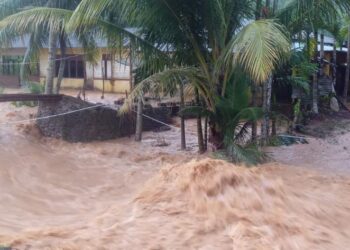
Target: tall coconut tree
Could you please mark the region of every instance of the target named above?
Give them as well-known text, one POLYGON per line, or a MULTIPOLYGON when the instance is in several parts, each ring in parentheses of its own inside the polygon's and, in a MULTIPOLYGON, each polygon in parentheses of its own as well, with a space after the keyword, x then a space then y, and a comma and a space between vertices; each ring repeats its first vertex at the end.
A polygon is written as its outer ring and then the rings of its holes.
MULTIPOLYGON (((255 1, 234 1, 230 0, 206 1, 167 0, 163 1, 152 0, 140 2, 135 0, 121 1, 102 0, 98 1, 85 0, 80 4, 71 20, 71 24, 78 25, 85 23, 92 23, 106 11, 118 13, 122 10, 124 17, 132 21, 140 27, 139 34, 147 41, 155 46, 172 48, 170 59, 171 63, 157 69, 158 73, 142 81, 134 90, 130 98, 138 96, 140 92, 153 91, 161 86, 168 86, 169 79, 182 81, 186 79, 189 84, 198 89, 199 94, 205 103, 205 110, 212 114, 218 114, 222 112, 222 100, 231 97, 231 93, 238 68, 258 84, 267 81, 277 63, 289 50, 290 44, 283 31, 283 27, 272 20, 261 20, 249 22, 244 21, 253 18, 255 1)), ((218 148, 224 148, 228 146, 225 142, 232 141, 227 139, 225 135, 232 135, 231 127, 224 123, 230 123, 230 119, 214 119, 215 115, 210 115, 210 140, 218 148)))
POLYGON ((349 86, 350 72, 350 25, 348 25, 347 30, 347 50, 347 57, 346 70, 344 86, 343 93, 343 98, 345 102, 346 103, 347 103, 348 97, 349 86))
POLYGON ((345 40, 347 44, 347 61, 346 66, 345 79, 343 93, 343 98, 346 104, 348 97, 350 73, 350 19, 348 15, 345 15, 345 16, 342 21, 343 22, 339 25, 341 29, 337 30, 338 29, 334 30, 339 32, 340 33, 335 33, 335 36, 338 35, 338 39, 341 40, 345 40))
MULTIPOLYGON (((63 20, 70 19, 68 29, 84 33, 93 31, 102 37, 107 36, 114 38, 115 45, 124 46, 123 39, 127 37, 131 45, 139 52, 138 56, 148 65, 145 70, 154 74, 139 83, 129 97, 136 98, 142 93, 151 92, 165 92, 185 81, 191 86, 198 89, 199 95, 205 104, 202 115, 209 115, 210 139, 217 149, 229 148, 235 138, 232 124, 237 124, 237 117, 233 118, 228 117, 217 119, 224 114, 225 103, 232 105, 239 105, 228 101, 235 96, 231 91, 240 91, 240 88, 235 88, 238 72, 242 72, 249 78, 257 83, 262 83, 268 80, 275 66, 289 51, 290 43, 283 31, 284 27, 272 20, 246 21, 254 19, 255 9, 255 0, 245 0, 192 1, 184 0, 149 0, 145 1, 129 0, 122 1, 106 0, 83 0, 76 9, 74 13, 68 10, 47 8, 34 9, 30 12, 22 13, 21 25, 24 26, 24 20, 34 26, 44 20, 53 26, 59 17, 63 20), (131 32, 122 25, 125 21, 130 26, 137 27, 136 31, 131 32)), ((235 113, 243 115, 247 113, 253 114, 249 117, 256 119, 257 110, 246 107, 248 111, 235 113)))
MULTIPOLYGON (((47 0, 0 0, 0 20, 19 12, 27 9, 44 5, 47 3, 47 0)), ((30 60, 34 58, 41 46, 43 42, 42 36, 36 36, 38 35, 33 33, 29 35, 29 45, 26 50, 20 69, 20 85, 24 86, 29 73, 28 69, 30 69, 32 65, 30 64, 30 60)), ((0 33, 0 40, 3 47, 10 47, 12 44, 21 34, 17 33, 13 30, 2 30, 0 33)), ((40 31, 36 33, 41 33, 40 31)))
MULTIPOLYGON (((95 47, 93 42, 93 36, 89 34, 79 33, 67 33, 65 27, 65 23, 69 18, 72 11, 76 8, 80 1, 72 1, 68 0, 60 1, 49 0, 43 1, 32 1, 33 3, 26 6, 22 5, 31 1, 21 0, 15 1, 19 6, 17 12, 11 11, 2 13, 2 18, 0 22, 0 41, 8 45, 14 40, 24 36, 29 36, 29 42, 27 50, 25 54, 21 72, 22 81, 24 81, 25 75, 26 64, 29 64, 32 59, 36 58, 41 48, 48 45, 48 62, 45 89, 46 94, 58 93, 62 82, 65 64, 64 60, 60 63, 60 67, 58 71, 56 87, 54 89, 54 80, 56 73, 56 63, 57 45, 59 45, 61 54, 61 59, 65 57, 67 44, 71 43, 69 40, 71 36, 79 41, 86 51, 90 54, 91 59, 91 49, 95 47), (52 15, 47 13, 47 9, 65 10, 69 12, 62 12, 57 15, 52 15)), ((15 8, 13 4, 10 5, 15 8)))

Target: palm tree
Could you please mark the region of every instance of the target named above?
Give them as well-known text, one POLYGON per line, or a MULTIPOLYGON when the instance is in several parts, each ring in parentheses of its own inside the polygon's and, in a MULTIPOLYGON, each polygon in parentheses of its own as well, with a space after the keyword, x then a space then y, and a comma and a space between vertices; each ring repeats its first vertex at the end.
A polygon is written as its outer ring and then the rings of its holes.
POLYGON ((338 38, 340 40, 346 40, 347 42, 347 60, 345 78, 343 93, 343 98, 346 104, 348 97, 349 84, 350 72, 350 26, 350 22, 349 15, 348 17, 347 15, 343 18, 342 23, 338 23, 339 27, 337 30, 338 26, 334 28, 334 36, 338 38))
MULTIPOLYGON (((349 11, 350 9, 350 0, 324 0, 320 1, 308 0, 292 0, 278 13, 278 17, 294 37, 303 32, 306 32, 306 40, 309 41, 310 31, 313 33, 316 44, 313 55, 313 61, 317 63, 317 57, 318 31, 321 29, 326 29, 332 24, 336 23, 341 15, 349 11)), ((312 88, 312 110, 316 115, 318 112, 318 80, 317 71, 315 71, 313 75, 312 88)), ((307 42, 308 47, 310 43, 307 42)))
POLYGON ((348 25, 347 38, 347 63, 346 68, 345 81, 343 93, 343 98, 345 102, 346 103, 347 103, 348 91, 349 87, 350 69, 350 25, 348 25))
MULTIPOLYGON (((207 149, 206 150, 203 134, 202 121, 202 117, 199 113, 199 115, 197 115, 197 128, 198 144, 199 152, 200 154, 204 153, 207 149)), ((199 93, 197 88, 195 88, 195 95, 196 105, 200 107, 201 105, 199 93)))
MULTIPOLYGON (((0 27, 0 41, 8 44, 13 40, 26 35, 30 35, 29 45, 25 54, 24 61, 21 72, 22 83, 25 77, 25 64, 37 56, 40 49, 46 44, 48 45, 49 53, 46 82, 45 85, 45 94, 59 93, 64 71, 65 63, 64 59, 60 64, 57 79, 56 87, 54 90, 55 66, 58 43, 60 46, 61 57, 65 58, 66 45, 69 44, 69 36, 65 28, 65 23, 69 18, 72 11, 76 8, 80 1, 76 0, 72 1, 68 0, 61 1, 47 0, 35 1, 31 4, 24 6, 24 4, 31 1, 19 0, 14 2, 20 6, 17 6, 17 13, 8 11, 1 16, 0 27), (47 12, 50 10, 62 10, 56 15, 47 12), (39 7, 41 6, 48 6, 46 7, 39 7), (63 12, 69 10, 71 11, 63 12)), ((74 37, 81 43, 84 49, 90 53, 92 48, 94 48, 93 38, 90 34, 76 33, 74 37)), ((7 3, 15 9, 14 4, 7 3)), ((87 57, 92 58, 91 55, 87 57)))
MULTIPOLYGON (((133 0, 119 2, 108 0, 93 1, 87 0, 80 4, 71 20, 72 24, 92 23, 96 17, 101 17, 101 13, 110 12, 120 15, 120 9, 125 14, 124 18, 131 20, 140 27, 139 34, 147 41, 158 48, 163 48, 167 46, 172 48, 170 61, 153 70, 158 73, 142 81, 134 90, 130 97, 135 97, 147 91, 159 90, 159 86, 169 86, 169 81, 181 81, 185 79, 189 84, 198 89, 199 94, 205 103, 205 109, 214 114, 220 114, 222 99, 227 99, 232 96, 230 92, 233 88, 235 76, 238 67, 258 83, 264 82, 268 79, 277 62, 289 49, 289 42, 282 30, 284 28, 272 20, 258 20, 242 26, 242 21, 254 16, 253 6, 256 1, 234 1, 230 0, 210 1, 188 1, 182 0, 178 1, 172 0, 160 1, 152 0, 140 2, 133 0)), ((225 140, 225 133, 229 134, 231 128, 226 130, 226 120, 220 119, 214 119, 215 115, 210 115, 210 138, 217 148, 227 147, 226 143, 232 140, 225 140)))
POLYGON ((140 96, 138 97, 137 106, 137 110, 136 123, 135 140, 136 141, 140 142, 142 139, 143 120, 143 103, 142 96, 140 96))
POLYGON ((47 72, 46 79, 45 90, 45 94, 52 94, 53 92, 54 81, 55 73, 55 66, 57 49, 57 45, 58 34, 54 28, 50 26, 49 35, 49 39, 48 62, 47 72))
MULTIPOLYGON (((231 99, 238 95, 232 91, 240 91, 236 87, 239 71, 250 77, 246 83, 252 80, 258 83, 266 82, 269 78, 278 61, 288 53, 290 45, 281 25, 272 20, 267 19, 248 22, 244 20, 251 20, 255 13, 254 8, 255 0, 225 0, 211 1, 165 0, 161 1, 155 0, 142 1, 132 0, 119 1, 109 0, 83 0, 72 15, 72 11, 64 9, 50 8, 38 8, 22 12, 16 26, 38 26, 43 20, 59 30, 62 26, 57 24, 57 19, 66 24, 69 18, 68 28, 65 24, 65 29, 82 33, 93 32, 101 37, 108 37, 115 42, 114 46, 122 48, 126 37, 145 65, 144 69, 150 76, 140 82, 128 97, 137 98, 140 94, 148 92, 166 93, 183 82, 187 82, 191 86, 198 89, 199 95, 205 104, 202 110, 207 110, 203 116, 209 116, 210 138, 211 142, 218 148, 238 148, 230 146, 234 141, 235 128, 238 121, 243 116, 226 117, 221 115, 225 112, 225 104, 229 104, 231 99), (139 27, 135 32, 130 32, 126 26, 139 27)), ((248 109, 252 120, 257 118, 258 109, 248 109)), ((235 114, 241 114, 236 107, 231 107, 235 114)))
MULTIPOLYGON (((9 0, 1 0, 0 3, 1 8, 0 9, 0 20, 19 12, 25 9, 41 6, 47 2, 47 0, 15 0, 17 1, 9 0)), ((33 33, 29 38, 29 42, 30 46, 27 47, 24 57, 23 62, 20 68, 20 83, 23 87, 25 84, 25 82, 28 75, 28 71, 27 69, 31 67, 27 65, 29 62, 37 53, 42 43, 41 39, 33 33)), ((15 40, 15 38, 22 34, 16 34, 14 30, 2 30, 0 34, 0 40, 3 46, 11 46, 11 42, 15 40)))

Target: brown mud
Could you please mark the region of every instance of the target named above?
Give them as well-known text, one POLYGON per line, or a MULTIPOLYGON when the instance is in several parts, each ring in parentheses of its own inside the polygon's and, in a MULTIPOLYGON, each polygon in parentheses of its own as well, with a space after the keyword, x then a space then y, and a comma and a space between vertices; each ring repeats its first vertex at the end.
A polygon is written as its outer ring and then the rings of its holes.
MULTIPOLYGON (((350 134, 346 132, 338 138, 339 145, 331 144, 335 148, 326 152, 318 162, 316 158, 318 139, 313 144, 292 146, 287 148, 273 148, 273 157, 281 162, 300 166, 296 167, 274 163, 252 168, 242 167, 196 155, 196 139, 193 133, 187 133, 189 151, 180 153, 179 130, 173 130, 160 133, 146 132, 143 143, 136 143, 130 138, 101 142, 71 144, 59 140, 43 138, 33 124, 20 124, 16 126, 0 125, 0 246, 11 246, 16 249, 201 249, 347 249, 350 244, 350 177, 345 174, 339 175, 332 168, 342 171, 347 167, 349 161, 345 153, 342 161, 326 165, 325 159, 347 145, 350 134), (159 141, 165 141, 167 146, 157 146, 159 141), (321 165, 322 172, 312 163, 321 165), (304 152, 304 159, 298 156, 304 152)), ((32 108, 15 108, 9 104, 0 104, 0 122, 26 119, 36 111, 32 108)), ((195 132, 194 123, 189 126, 189 131, 195 132)))

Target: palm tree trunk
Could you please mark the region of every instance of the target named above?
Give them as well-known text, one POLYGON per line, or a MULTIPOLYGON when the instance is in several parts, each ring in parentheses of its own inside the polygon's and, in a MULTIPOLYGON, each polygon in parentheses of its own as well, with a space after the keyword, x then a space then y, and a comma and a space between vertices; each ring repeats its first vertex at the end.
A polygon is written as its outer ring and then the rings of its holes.
POLYGON ((311 53, 310 49, 311 45, 310 47, 310 33, 311 32, 307 31, 306 36, 306 49, 307 57, 311 62, 310 51, 311 53))
POLYGON ((263 0, 257 0, 256 3, 256 8, 255 19, 258 20, 261 18, 262 1, 263 0))
POLYGON ((337 55, 336 38, 334 38, 333 43, 334 43, 333 46, 333 59, 332 57, 333 65, 332 69, 333 73, 333 85, 332 89, 335 94, 335 89, 337 78, 337 55))
POLYGON ((270 0, 266 0, 266 7, 269 8, 270 8, 270 0))
POLYGON ((114 85, 115 83, 115 77, 116 79, 115 75, 116 69, 115 65, 116 59, 115 53, 117 53, 113 50, 112 49, 111 58, 111 84, 114 85))
POLYGON ((47 73, 46 80, 45 90, 45 94, 51 94, 53 93, 53 89, 55 73, 56 52, 57 50, 57 41, 58 35, 56 31, 52 28, 50 29, 49 38, 49 49, 47 73))
POLYGON ((349 25, 348 29, 348 33, 347 50, 348 48, 347 55, 347 62, 346 69, 345 82, 343 94, 343 98, 346 103, 347 103, 348 91, 349 86, 350 70, 350 25, 349 25))
POLYGON ((273 5, 273 14, 275 15, 278 8, 278 0, 274 0, 273 5))
POLYGON ((84 72, 83 70, 84 75, 84 79, 82 91, 83 99, 85 102, 86 98, 86 93, 87 79, 86 64, 86 58, 84 55, 84 72))
MULTIPOLYGON (((271 134, 272 136, 276 136, 277 134, 277 119, 276 114, 272 114, 271 121, 272 122, 271 125, 272 126, 271 129, 271 134)), ((276 106, 277 102, 276 101, 276 96, 274 95, 272 99, 273 99, 273 103, 272 105, 276 106)), ((270 108, 271 110, 273 109, 271 108, 270 108)))
POLYGON ((277 134, 277 120, 275 116, 273 116, 272 119, 272 125, 271 134, 272 136, 276 136, 277 134))
MULTIPOLYGON (((197 133, 198 141, 199 153, 201 153, 201 154, 205 152, 205 148, 203 138, 202 120, 202 119, 201 115, 198 115, 197 118, 197 133)), ((198 90, 196 87, 195 89, 196 105, 198 106, 202 105, 200 103, 200 100, 198 90)))
POLYGON ((61 86, 62 81, 64 76, 64 71, 66 62, 64 59, 66 55, 66 43, 64 34, 60 34, 59 41, 60 46, 61 58, 63 58, 63 60, 60 60, 60 65, 57 77, 57 81, 55 91, 56 94, 59 94, 61 86))
POLYGON ((273 80, 271 75, 268 80, 264 85, 263 102, 263 110, 264 114, 261 129, 262 140, 262 144, 263 146, 267 145, 269 136, 270 126, 270 116, 271 100, 272 86, 272 82, 273 80))
POLYGON ((23 62, 20 67, 20 83, 21 87, 24 87, 27 81, 27 76, 26 67, 28 67, 27 62, 29 61, 30 53, 31 49, 30 46, 28 46, 25 53, 24 57, 23 62))
POLYGON ((130 53, 129 57, 130 56, 129 60, 130 66, 129 71, 130 69, 129 75, 130 73, 130 80, 129 85, 130 83, 130 89, 133 89, 134 88, 133 75, 133 57, 132 52, 131 48, 132 49, 130 45, 130 53))
POLYGON ((205 119, 204 132, 204 137, 205 149, 207 152, 208 148, 208 118, 206 115, 205 119))
POLYGON ((35 44, 35 35, 33 32, 30 37, 29 44, 29 45, 26 50, 23 60, 23 62, 20 67, 20 84, 22 88, 26 83, 28 79, 28 71, 27 71, 29 67, 31 66, 26 63, 30 62, 30 59, 32 51, 32 46, 34 42, 35 44))
MULTIPOLYGON (((185 117, 182 115, 180 116, 181 120, 181 150, 186 150, 186 144, 185 127, 185 117)), ((184 92, 183 83, 181 83, 180 86, 180 107, 181 111, 183 109, 185 105, 184 100, 184 92)))
MULTIPOLYGON (((252 106, 255 107, 257 106, 257 97, 256 86, 253 82, 252 85, 252 106)), ((252 132, 251 137, 252 141, 255 141, 257 137, 257 123, 258 122, 254 121, 252 123, 252 132)))
MULTIPOLYGON (((312 111, 314 114, 318 114, 319 113, 318 108, 318 67, 317 70, 313 75, 312 88, 312 111)), ((314 53, 314 58, 316 64, 317 62, 318 44, 318 32, 315 32, 316 47, 314 53)))
POLYGON ((315 73, 313 74, 312 89, 312 111, 314 114, 318 114, 319 113, 318 108, 318 82, 317 73, 315 73))
POLYGON ((324 58, 324 35, 325 34, 321 33, 320 48, 320 52, 321 64, 324 62, 322 61, 324 58))
MULTIPOLYGON (((255 107, 257 106, 257 96, 256 87, 257 87, 255 83, 253 81, 252 84, 251 90, 252 94, 252 106, 255 107)), ((262 4, 262 0, 257 0, 256 5, 256 10, 255 19, 258 20, 261 18, 261 12, 262 4)), ((258 122, 254 121, 252 123, 252 131, 251 140, 254 141, 256 140, 257 136, 257 123, 258 122)))
POLYGON ((136 124, 135 141, 141 141, 142 139, 143 121, 143 104, 141 95, 138 99, 137 112, 136 124))

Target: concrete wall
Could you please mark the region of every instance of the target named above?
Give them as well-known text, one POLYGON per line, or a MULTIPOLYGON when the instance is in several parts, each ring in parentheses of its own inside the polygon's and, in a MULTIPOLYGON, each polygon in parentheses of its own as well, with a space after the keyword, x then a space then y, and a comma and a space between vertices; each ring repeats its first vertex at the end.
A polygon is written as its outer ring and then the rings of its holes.
MULTIPOLYGON (((128 92, 129 94, 131 89, 130 86, 130 81, 128 80, 115 80, 113 81, 109 80, 105 80, 104 83, 105 92, 119 93, 123 93, 128 92)), ((94 82, 94 88, 99 90, 103 90, 103 80, 101 79, 95 79, 94 82)))
MULTIPOLYGON (((82 88, 84 83, 84 79, 80 78, 64 78, 62 81, 61 86, 62 88, 73 89, 78 89, 82 88)), ((45 84, 46 78, 47 77, 40 77, 40 82, 43 84, 45 84)), ((57 82, 57 78, 54 79, 54 84, 58 83, 57 82)))

